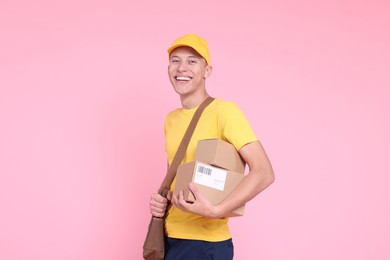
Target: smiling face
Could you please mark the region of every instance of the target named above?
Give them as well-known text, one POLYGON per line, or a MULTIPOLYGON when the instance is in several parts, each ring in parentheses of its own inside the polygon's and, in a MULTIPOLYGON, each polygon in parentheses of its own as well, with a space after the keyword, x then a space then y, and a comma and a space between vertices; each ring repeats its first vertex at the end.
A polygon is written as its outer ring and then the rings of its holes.
POLYGON ((169 60, 168 72, 171 83, 175 91, 180 95, 182 99, 187 98, 192 96, 199 97, 206 94, 205 87, 205 80, 211 73, 212 68, 206 62, 195 50, 189 47, 178 47, 172 51, 169 60))

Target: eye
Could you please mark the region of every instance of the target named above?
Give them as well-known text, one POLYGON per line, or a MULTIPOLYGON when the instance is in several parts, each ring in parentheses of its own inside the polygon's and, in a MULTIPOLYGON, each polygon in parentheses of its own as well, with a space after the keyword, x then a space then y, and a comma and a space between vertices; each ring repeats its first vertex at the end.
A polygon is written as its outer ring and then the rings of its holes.
POLYGON ((197 62, 197 60, 193 59, 192 59, 187 62, 190 64, 196 64, 197 62))
POLYGON ((171 59, 171 63, 178 63, 181 61, 178 59, 171 59))

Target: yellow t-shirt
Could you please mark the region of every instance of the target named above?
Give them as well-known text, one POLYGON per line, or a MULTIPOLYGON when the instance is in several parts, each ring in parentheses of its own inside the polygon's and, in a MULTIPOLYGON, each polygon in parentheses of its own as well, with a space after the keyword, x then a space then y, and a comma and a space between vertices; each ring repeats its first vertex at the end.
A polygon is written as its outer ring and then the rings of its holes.
MULTIPOLYGON (((238 152, 245 144, 258 140, 247 120, 245 116, 237 106, 232 102, 215 99, 203 112, 194 132, 188 147, 182 163, 193 162, 196 147, 198 140, 214 138, 218 138, 226 141, 234 145, 238 152)), ((212 241, 223 241, 231 237, 227 222, 228 218, 216 219, 209 219, 196 215, 184 212, 172 206, 169 211, 166 221, 166 229, 168 237, 185 239, 212 241)), ((187 128, 197 108, 189 109, 178 108, 174 110, 167 115, 165 125, 166 150, 169 164, 171 163, 187 128)), ((172 190, 176 181, 174 180, 171 187, 172 190)))

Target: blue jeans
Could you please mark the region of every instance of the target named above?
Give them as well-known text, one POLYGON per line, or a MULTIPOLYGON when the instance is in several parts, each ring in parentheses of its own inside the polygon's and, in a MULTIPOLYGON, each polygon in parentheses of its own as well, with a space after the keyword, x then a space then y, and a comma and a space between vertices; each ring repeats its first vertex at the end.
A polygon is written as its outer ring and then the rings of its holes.
POLYGON ((165 255, 164 260, 228 260, 232 260, 234 253, 234 247, 231 239, 219 242, 212 242, 197 240, 178 239, 165 237, 165 255))

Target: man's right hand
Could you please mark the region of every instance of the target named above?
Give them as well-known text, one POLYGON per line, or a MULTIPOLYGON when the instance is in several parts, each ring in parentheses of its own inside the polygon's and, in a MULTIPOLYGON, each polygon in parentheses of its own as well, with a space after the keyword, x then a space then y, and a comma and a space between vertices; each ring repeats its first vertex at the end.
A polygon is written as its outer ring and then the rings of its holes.
POLYGON ((164 217, 168 202, 171 198, 171 192, 168 192, 168 194, 167 198, 162 197, 162 196, 157 193, 153 193, 151 196, 150 203, 150 210, 151 214, 155 217, 161 217, 159 218, 164 217))

